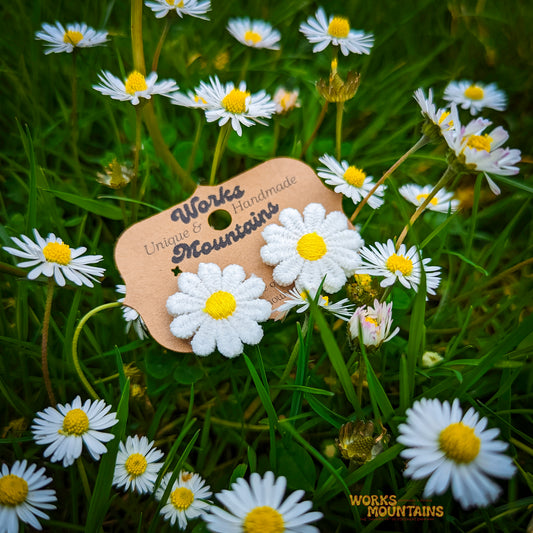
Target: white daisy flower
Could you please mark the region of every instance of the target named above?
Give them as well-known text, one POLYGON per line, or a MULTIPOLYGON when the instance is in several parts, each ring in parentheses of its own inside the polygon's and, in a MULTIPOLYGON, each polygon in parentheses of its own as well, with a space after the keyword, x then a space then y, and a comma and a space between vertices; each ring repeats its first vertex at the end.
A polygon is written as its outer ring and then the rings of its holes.
POLYGON ((163 465, 163 462, 156 462, 165 455, 159 449, 154 447, 154 442, 149 442, 145 436, 139 438, 136 434, 134 437, 128 436, 125 444, 120 442, 117 457, 113 481, 113 485, 118 488, 123 487, 124 491, 128 491, 130 488, 140 494, 145 494, 152 493, 159 472, 163 465))
POLYGON ((4 247, 5 251, 15 256, 26 260, 16 265, 23 268, 34 267, 28 274, 28 279, 35 279, 42 274, 49 278, 53 276, 58 286, 65 286, 65 278, 80 286, 85 285, 93 288, 92 280, 97 281, 96 278, 103 276, 105 268, 92 266, 91 263, 98 263, 104 258, 100 255, 83 255, 87 249, 86 247, 71 248, 51 232, 44 240, 35 228, 33 231, 36 242, 22 234, 19 239, 15 237, 11 238, 20 249, 4 247))
POLYGON ((393 285, 397 280, 406 288, 412 288, 417 292, 421 277, 421 264, 425 272, 427 293, 434 295, 440 281, 440 267, 427 265, 432 260, 428 258, 421 260, 417 248, 413 245, 408 251, 403 243, 397 252, 393 242, 390 238, 386 244, 376 242, 374 246, 365 247, 360 250, 360 254, 363 260, 362 264, 357 270, 357 274, 367 274, 371 276, 385 276, 380 284, 383 288, 393 285))
POLYGON ((446 109, 437 108, 433 101, 433 93, 431 87, 428 91, 428 97, 426 98, 422 88, 418 88, 414 94, 414 98, 421 108, 421 114, 434 125, 438 127, 438 132, 440 135, 444 131, 451 129, 453 126, 450 111, 446 109))
POLYGON ((227 511, 212 505, 208 513, 203 516, 209 530, 218 533, 241 532, 277 532, 306 533, 319 533, 319 529, 308 524, 321 519, 324 514, 314 511, 309 512, 313 505, 311 501, 299 501, 305 494, 303 490, 294 491, 283 501, 286 488, 286 479, 283 475, 276 479, 272 471, 267 471, 262 478, 258 473, 251 473, 249 484, 242 478, 237 479, 230 490, 223 490, 215 496, 227 509, 227 511))
MULTIPOLYGON (((368 176, 364 171, 350 164, 344 160, 340 163, 332 156, 326 154, 318 159, 325 167, 318 167, 317 172, 318 176, 324 179, 326 184, 334 186, 334 191, 349 197, 357 205, 370 191, 375 185, 372 176, 368 176)), ((373 195, 368 199, 368 205, 374 209, 379 208, 383 203, 383 197, 386 186, 380 185, 373 195)))
MULTIPOLYGON (((453 199, 454 193, 441 189, 437 193, 432 199, 426 208, 433 211, 445 213, 457 211, 460 201, 453 199)), ((399 193, 408 201, 418 207, 425 201, 433 189, 432 185, 427 185, 422 187, 415 184, 407 184, 399 187, 399 193)))
POLYGON ((319 8, 314 17, 309 17, 306 23, 300 24, 300 30, 306 37, 310 43, 316 43, 313 49, 314 53, 322 51, 330 44, 340 47, 342 53, 345 57, 350 53, 365 54, 369 54, 374 42, 373 34, 350 29, 350 24, 347 18, 339 16, 330 16, 328 19, 323 8, 319 8))
POLYGON ((210 1, 186 0, 154 0, 150 1, 146 1, 145 5, 151 9, 155 14, 155 18, 163 18, 171 11, 181 18, 185 15, 191 16, 205 20, 209 20, 209 17, 204 16, 211 8, 210 1))
POLYGON ((500 189, 488 174, 503 175, 501 176, 515 175, 520 171, 515 165, 521 161, 521 153, 519 149, 501 148, 510 135, 500 126, 494 129, 488 134, 483 134, 484 129, 492 123, 482 118, 473 119, 465 126, 461 125, 456 105, 452 103, 451 113, 455 129, 442 133, 448 145, 454 152, 459 161, 470 171, 474 170, 484 173, 491 190, 496 195, 500 194, 500 189))
MULTIPOLYGON (((136 310, 130 307, 124 305, 121 307, 126 326, 125 330, 127 334, 128 333, 132 325, 138 337, 142 340, 148 337, 148 331, 145 322, 136 310)), ((126 286, 122 284, 118 284, 115 289, 119 294, 126 294, 126 286)), ((118 301, 123 302, 125 298, 119 298, 118 301)))
POLYGON ((499 433, 498 428, 486 429, 488 419, 480 418, 472 407, 464 415, 457 398, 451 406, 446 400, 443 404, 437 399, 429 399, 423 398, 408 409, 406 422, 398 427, 400 434, 397 440, 408 448, 401 452, 401 456, 409 460, 404 475, 414 479, 424 479, 429 477, 423 495, 426 499, 434 494, 442 494, 451 486, 454 498, 459 501, 464 509, 486 506, 496 501, 502 489, 491 480, 490 476, 505 479, 511 478, 516 470, 511 458, 502 453, 509 445, 496 438, 499 433))
MULTIPOLYGON (((189 520, 194 519, 202 515, 211 506, 211 502, 207 499, 212 495, 210 488, 199 474, 181 471, 177 479, 175 480, 167 501, 160 512, 166 520, 170 521, 172 527, 177 521, 179 529, 185 529, 189 520)), ((161 500, 170 480, 172 474, 168 473, 163 478, 159 487, 156 492, 156 499, 161 500)))
POLYGON ((273 97, 273 100, 276 105, 276 114, 282 114, 287 113, 296 107, 300 107, 300 104, 298 100, 299 94, 299 90, 289 91, 282 87, 279 87, 276 91, 273 97))
POLYGON ((219 81, 218 76, 210 77, 210 83, 201 82, 196 95, 207 103, 205 113, 207 122, 218 121, 218 125, 222 126, 230 120, 232 128, 241 136, 242 132, 241 124, 248 127, 258 123, 266 125, 265 119, 271 118, 276 110, 276 105, 264 90, 252 94, 246 90, 246 84, 243 80, 237 89, 231 81, 224 85, 219 81))
POLYGON ((35 39, 46 41, 47 48, 44 53, 46 54, 63 52, 70 53, 79 48, 84 48, 102 45, 107 41, 108 31, 97 31, 83 23, 66 24, 66 29, 60 22, 56 22, 55 26, 47 23, 42 23, 42 29, 35 34, 35 39))
MULTIPOLYGON (((303 291, 299 291, 295 288, 289 290, 289 294, 279 291, 287 300, 274 310, 284 316, 292 309, 296 307, 296 312, 301 313, 307 311, 310 305, 310 300, 314 300, 316 296, 316 290, 315 293, 303 291)), ((334 303, 330 303, 328 296, 320 295, 317 303, 320 307, 329 312, 338 318, 346 321, 350 318, 354 311, 354 306, 350 304, 348 299, 346 298, 334 303)))
POLYGON ((351 338, 355 339, 359 337, 360 329, 362 336, 362 341, 365 346, 380 346, 381 344, 390 340, 398 333, 400 328, 396 327, 392 333, 390 332, 392 324, 392 302, 388 304, 382 303, 375 299, 373 308, 369 305, 364 307, 358 307, 353 315, 350 319, 348 325, 351 338))
POLYGON ((151 100, 151 96, 157 94, 168 97, 179 88, 174 80, 164 80, 157 82, 157 74, 153 71, 146 77, 137 71, 130 73, 125 82, 111 74, 109 71, 103 71, 98 76, 102 85, 93 85, 93 88, 104 95, 110 96, 113 100, 129 101, 134 105, 138 105, 141 99, 151 100))
POLYGON ((19 520, 38 530, 43 530, 37 518, 49 519, 49 515, 41 510, 55 510, 57 506, 52 503, 57 501, 55 489, 42 489, 52 481, 51 477, 46 477, 44 468, 37 470, 35 464, 28 465, 26 460, 15 462, 10 469, 6 464, 2 464, 0 475, 0 533, 17 533, 19 529, 19 520))
POLYGON ((476 115, 484 108, 490 108, 498 111, 502 111, 506 109, 507 99, 505 93, 497 88, 497 84, 493 83, 486 85, 481 83, 464 80, 457 82, 453 81, 449 83, 444 92, 444 99, 459 106, 463 109, 469 109, 472 116, 476 115))
POLYGON ((196 355, 205 356, 211 354, 217 349, 223 355, 230 358, 240 355, 243 350, 243 343, 254 345, 260 343, 264 333, 258 322, 266 321, 271 313, 271 304, 266 300, 260 298, 266 288, 262 278, 252 275, 247 280, 244 269, 238 265, 228 265, 222 272, 219 266, 213 263, 199 263, 198 274, 183 272, 178 277, 178 286, 180 291, 169 297, 167 301, 167 311, 175 317, 170 326, 171 333, 182 340, 191 338, 191 347, 196 355))
POLYGON ((179 92, 175 92, 170 96, 170 100, 172 104, 184 107, 193 108, 206 109, 208 106, 206 100, 198 96, 196 91, 187 91, 186 94, 179 92))
POLYGON ((274 267, 273 278, 278 285, 287 286, 294 282, 298 291, 306 290, 315 293, 325 276, 323 288, 326 293, 334 293, 340 290, 348 277, 355 273, 360 264, 359 251, 364 242, 357 231, 348 228, 348 218, 340 210, 326 214, 326 210, 321 204, 311 203, 304 208, 303 215, 295 209, 287 208, 281 211, 279 218, 280 225, 270 224, 263 230, 262 235, 267 244, 262 247, 260 251, 263 262, 274 267))
POLYGON ((244 45, 255 48, 265 48, 273 50, 279 50, 279 42, 281 37, 280 32, 272 28, 270 24, 262 20, 251 20, 248 18, 235 18, 228 21, 227 29, 232 36, 244 45))
POLYGON ((83 406, 78 395, 71 404, 58 404, 56 409, 49 407, 37 414, 33 421, 31 429, 36 443, 42 445, 49 445, 44 452, 44 457, 50 457, 50 461, 55 462, 62 461, 64 467, 70 466, 81 455, 83 443, 93 458, 97 461, 107 450, 104 444, 114 438, 113 434, 104 432, 101 430, 111 427, 117 423, 116 413, 108 413, 111 407, 102 400, 96 401, 86 400, 83 406))

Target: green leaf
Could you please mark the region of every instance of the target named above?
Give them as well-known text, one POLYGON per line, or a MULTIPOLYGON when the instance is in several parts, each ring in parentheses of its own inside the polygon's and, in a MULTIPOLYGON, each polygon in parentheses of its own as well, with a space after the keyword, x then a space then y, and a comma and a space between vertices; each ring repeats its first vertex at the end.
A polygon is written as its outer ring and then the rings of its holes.
POLYGON ((77 206, 85 210, 97 215, 114 220, 122 220, 122 212, 118 207, 105 203, 101 201, 83 197, 75 194, 49 189, 43 189, 43 190, 52 194, 56 197, 62 200, 77 206))
POLYGON ((386 422, 394 416, 394 410, 384 389, 377 377, 371 365, 365 352, 362 353, 365 360, 366 371, 369 391, 372 400, 375 401, 380 410, 383 415, 383 421, 386 422))
POLYGON ((278 442, 278 472, 286 477, 288 486, 294 489, 301 489, 312 492, 315 488, 316 480, 316 469, 312 458, 306 450, 293 441, 284 439, 278 442))
POLYGON ((443 250, 443 253, 450 255, 453 255, 458 257, 464 262, 472 266, 477 270, 486 276, 488 276, 489 272, 479 265, 470 260, 462 254, 461 253, 449 250, 443 250))
POLYGON ((168 377, 173 373, 175 366, 175 361, 173 357, 167 353, 167 355, 159 351, 149 351, 145 358, 146 372, 157 379, 162 379, 168 377))
POLYGON ((318 414, 321 418, 329 423, 336 428, 339 429, 346 421, 345 419, 327 407, 321 402, 312 396, 313 395, 304 394, 304 397, 313 411, 318 414))
POLYGON ((241 463, 234 469, 230 478, 229 486, 230 486, 239 478, 243 478, 246 473, 248 466, 245 464, 241 463))
POLYGON ((173 378, 177 383, 189 385, 197 382, 204 374, 201 368, 191 365, 178 363, 175 368, 173 374, 173 378))

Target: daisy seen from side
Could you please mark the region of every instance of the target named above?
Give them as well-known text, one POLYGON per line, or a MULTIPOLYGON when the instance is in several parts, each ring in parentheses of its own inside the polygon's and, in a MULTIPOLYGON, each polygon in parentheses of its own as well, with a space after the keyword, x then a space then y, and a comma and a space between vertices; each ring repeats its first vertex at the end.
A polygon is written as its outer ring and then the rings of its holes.
POLYGON ((149 494, 153 492, 154 485, 159 472, 163 465, 163 462, 157 462, 165 455, 158 448, 154 447, 154 441, 149 442, 145 436, 140 437, 136 435, 132 437, 128 436, 125 443, 120 442, 116 462, 113 481, 113 485, 126 491, 130 489, 140 494, 149 494))
POLYGON ((64 467, 70 466, 81 455, 84 444, 94 460, 99 460, 100 456, 108 451, 104 444, 114 438, 113 434, 102 431, 115 425, 118 421, 114 412, 110 413, 111 405, 106 405, 103 400, 94 401, 88 400, 83 403, 78 395, 71 404, 57 404, 56 408, 48 407, 44 411, 38 412, 31 427, 35 442, 40 445, 47 445, 43 456, 54 462, 62 461, 64 467))
POLYGON ((265 282, 254 274, 247 278, 244 269, 238 265, 230 265, 222 270, 215 263, 199 263, 197 274, 185 272, 178 276, 178 291, 167 299, 167 310, 174 318, 170 325, 170 329, 173 335, 181 339, 191 339, 191 346, 195 355, 206 356, 217 350, 223 355, 230 358, 240 355, 244 348, 244 344, 257 345, 263 337, 263 331, 259 323, 267 320, 271 313, 271 303, 261 297, 265 289, 265 282))
MULTIPOLYGON (((210 488, 199 474, 181 471, 172 486, 168 499, 161 509, 160 513, 173 526, 177 521, 179 529, 185 529, 189 520, 194 519, 204 514, 211 506, 209 499, 212 495, 210 488)), ((156 499, 161 501, 172 477, 172 473, 168 473, 163 478, 159 487, 156 492, 156 499)))
POLYGON ((145 5, 151 9, 154 13, 156 18, 162 18, 168 15, 169 13, 174 14, 182 18, 186 15, 205 20, 209 20, 209 18, 204 15, 211 9, 211 5, 210 1, 186 0, 151 0, 145 2, 145 5))
POLYGON ((279 87, 274 94, 273 100, 276 105, 276 112, 278 115, 287 113, 297 107, 300 107, 300 104, 298 100, 299 94, 299 90, 297 89, 290 91, 283 87, 279 87))
POLYGON ((482 109, 487 108, 499 111, 503 111, 506 109, 507 99, 505 92, 498 89, 496 83, 485 84, 477 82, 472 82, 468 80, 454 81, 449 83, 444 92, 443 98, 450 103, 454 103, 464 109, 470 110, 471 115, 477 115, 482 109))
POLYGON ((400 435, 397 440, 407 448, 399 454, 409 461, 403 475, 417 480, 428 478, 423 495, 426 498, 444 493, 450 486, 454 497, 465 510, 474 507, 484 507, 496 501, 501 492, 501 487, 492 481, 491 477, 509 479, 517 472, 512 459, 502 453, 509 445, 501 440, 495 440, 500 431, 495 428, 487 429, 487 418, 480 418, 478 413, 471 407, 464 415, 457 398, 451 405, 446 401, 442 403, 437 399, 429 399, 423 398, 408 409, 406 422, 398 427, 400 435))
POLYGON ((423 133, 434 139, 442 139, 442 132, 453 128, 452 118, 449 110, 442 108, 437 108, 433 100, 433 93, 431 87, 428 91, 428 96, 426 99, 423 88, 418 88, 414 93, 413 97, 420 107, 421 113, 427 121, 423 128, 423 133))
POLYGON ((349 228, 347 217, 341 211, 335 211, 328 214, 322 204, 312 203, 306 206, 302 213, 293 208, 287 208, 281 211, 279 218, 280 225, 274 224, 267 225, 261 234, 267 243, 259 250, 264 263, 274 267, 273 274, 274 281, 283 287, 294 283, 298 291, 306 290, 315 294, 324 279, 323 290, 331 294, 340 290, 348 277, 355 273, 360 264, 359 251, 364 242, 357 231, 349 228))
POLYGON ((308 17, 307 22, 300 25, 300 32, 304 34, 310 43, 314 44, 313 51, 315 53, 322 51, 329 45, 338 46, 345 57, 350 53, 363 54, 369 54, 374 42, 374 38, 373 34, 351 29, 349 20, 341 16, 331 16, 328 18, 323 8, 319 8, 314 17, 308 17))
POLYGON ((170 96, 170 100, 172 104, 177 105, 183 107, 199 109, 206 109, 208 106, 207 102, 202 98, 197 95, 197 91, 190 91, 190 90, 185 93, 179 92, 180 91, 174 93, 170 96))
MULTIPOLYGON (((432 199, 426 208, 429 210, 444 213, 452 212, 456 211, 459 206, 459 200, 453 199, 454 193, 441 189, 437 193, 432 199)), ((408 201, 418 207, 423 203, 432 191, 433 187, 430 185, 421 186, 414 184, 407 184, 399 187, 399 193, 408 201)))
MULTIPOLYGON (((373 177, 368 175, 362 170, 344 160, 340 163, 332 156, 325 154, 318 159, 326 167, 318 167, 317 172, 318 176, 325 180, 326 184, 334 186, 334 191, 349 197, 357 205, 370 191, 374 186, 373 177)), ((386 187, 381 184, 368 201, 368 205, 374 209, 379 208, 383 203, 383 197, 386 187)))
POLYGON ((98 281, 97 278, 102 277, 105 271, 102 267, 93 266, 93 264, 102 261, 103 257, 99 255, 82 255, 87 251, 86 247, 71 248, 51 232, 45 240, 35 228, 33 231, 36 242, 24 235, 20 235, 20 239, 15 237, 10 238, 19 248, 4 247, 5 251, 24 260, 16 265, 22 268, 32 268, 26 277, 32 280, 38 278, 41 274, 49 278, 53 277, 58 286, 66 285, 65 278, 80 286, 84 285, 93 288, 93 281, 98 281))
POLYGON ((363 344, 368 347, 378 347, 392 339, 400 331, 398 326, 391 333, 392 321, 392 303, 381 303, 375 298, 373 307, 369 305, 364 307, 358 307, 349 321, 348 326, 350 336, 352 340, 359 338, 360 334, 363 344))
POLYGON ((46 476, 44 467, 38 470, 35 464, 28 465, 27 460, 17 461, 9 468, 7 464, 3 464, 0 473, 0 533, 17 533, 19 529, 19 520, 38 530, 43 530, 38 518, 47 520, 51 517, 43 511, 57 509, 53 502, 57 501, 55 489, 44 489, 53 479, 46 476))
POLYGON ((92 47, 102 45, 107 41, 108 32, 95 30, 84 23, 77 23, 67 24, 65 28, 60 22, 56 21, 55 26, 44 22, 40 31, 36 32, 35 37, 36 39, 45 41, 45 54, 66 52, 71 53, 76 49, 92 47))
POLYGON ((215 496, 227 510, 222 509, 214 505, 209 508, 209 512, 203 515, 203 519, 207 524, 209 530, 216 533, 241 532, 248 533, 280 533, 284 531, 295 533, 319 533, 319 529, 309 524, 322 518, 322 513, 311 510, 313 505, 311 501, 300 501, 305 494, 303 490, 294 491, 284 499, 286 487, 286 479, 283 475, 276 478, 272 471, 267 471, 262 478, 258 473, 252 473, 248 483, 244 478, 240 478, 232 485, 231 490, 223 490, 215 496))
MULTIPOLYGON (((128 333, 132 326, 138 337, 142 340, 148 337, 148 331, 145 322, 136 310, 130 307, 124 305, 121 307, 123 315, 123 318, 126 323, 125 331, 128 333)), ((126 286, 122 284, 118 284, 115 289, 119 294, 126 295, 126 286)), ((125 298, 119 298, 118 301, 123 302, 125 298)))
POLYGON ((227 31, 237 40, 247 46, 255 48, 264 48, 272 50, 279 50, 279 42, 281 37, 280 32, 272 28, 270 24, 262 20, 252 20, 249 18, 234 18, 228 20, 227 31))

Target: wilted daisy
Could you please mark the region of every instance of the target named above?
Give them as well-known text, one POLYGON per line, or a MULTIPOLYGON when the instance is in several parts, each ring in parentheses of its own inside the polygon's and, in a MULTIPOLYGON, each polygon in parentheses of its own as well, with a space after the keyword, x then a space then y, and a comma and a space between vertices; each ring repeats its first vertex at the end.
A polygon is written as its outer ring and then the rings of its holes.
POLYGON ((255 48, 265 48, 275 50, 279 50, 279 41, 281 37, 279 31, 273 29, 270 24, 262 20, 252 20, 248 18, 235 18, 228 21, 227 29, 232 36, 244 45, 255 48))
POLYGON ((118 488, 122 487, 127 492, 130 488, 140 494, 152 493, 159 470, 163 467, 163 462, 156 462, 165 455, 159 449, 154 447, 154 441, 149 442, 145 436, 139 438, 136 434, 134 437, 128 436, 125 444, 120 442, 117 456, 113 481, 113 485, 118 488))
POLYGON ((321 204, 311 203, 304 208, 303 215, 295 208, 287 208, 281 211, 279 218, 280 225, 270 224, 263 230, 262 235, 267 244, 260 249, 261 258, 267 265, 274 266, 273 280, 280 285, 287 286, 294 282, 298 291, 306 290, 315 293, 325 276, 323 287, 324 291, 331 293, 339 291, 345 283, 348 276, 352 275, 360 264, 358 251, 364 243, 358 232, 348 228, 348 220, 342 212, 337 211, 326 214, 326 210, 321 204))
POLYGON ((46 41, 47 48, 44 53, 46 54, 63 52, 70 53, 74 51, 74 49, 91 47, 104 44, 107 40, 108 35, 107 31, 97 31, 83 23, 66 24, 66 29, 60 22, 56 22, 55 26, 47 23, 42 23, 42 29, 35 34, 36 39, 46 41))
POLYGON ((242 80, 237 89, 231 81, 223 85, 216 75, 210 78, 210 83, 201 82, 196 95, 207 103, 205 113, 207 122, 218 121, 218 125, 222 126, 230 120, 232 127, 238 135, 242 135, 242 126, 251 126, 257 123, 266 125, 265 119, 271 118, 276 110, 276 105, 264 90, 252 94, 246 90, 246 83, 242 80))
POLYGON ((125 165, 119 163, 115 157, 109 164, 104 167, 104 173, 97 173, 97 178, 98 182, 112 189, 122 189, 130 182, 133 176, 133 169, 125 165))
POLYGON ((433 95, 431 87, 428 91, 428 97, 426 98, 422 88, 418 88, 414 94, 414 98, 421 108, 421 112, 427 122, 427 126, 423 128, 423 132, 430 137, 441 139, 442 135, 442 131, 450 130, 453 127, 452 118, 449 110, 437 108, 433 101, 433 95))
MULTIPOLYGON (((140 339, 143 340, 148 337, 148 333, 146 325, 141 317, 136 310, 130 307, 126 306, 122 306, 123 317, 126 323, 126 333, 128 333, 132 325, 133 325, 134 330, 140 339)), ((115 289, 119 294, 126 294, 126 286, 122 284, 118 284, 115 289)), ((123 302, 125 298, 119 298, 118 301, 123 302)))
POLYGON ((469 109, 472 115, 476 115, 484 108, 488 108, 500 111, 506 110, 507 99, 504 92, 498 89, 495 83, 486 85, 478 82, 474 83, 470 81, 465 80, 457 82, 453 81, 449 83, 444 92, 444 99, 459 106, 463 109, 469 109))
POLYGON ((488 174, 503 175, 501 176, 515 175, 519 172, 519 168, 515 166, 522 159, 520 150, 500 147, 507 141, 509 135, 501 126, 494 129, 488 134, 483 132, 492 122, 481 118, 474 119, 465 126, 461 126, 457 107, 452 103, 451 113, 454 126, 453 130, 442 133, 449 147, 453 150, 458 161, 469 171, 483 172, 491 190, 496 195, 500 193, 500 189, 488 174))
POLYGON ((330 44, 340 47, 341 52, 346 56, 350 53, 365 54, 369 54, 374 42, 373 34, 350 29, 350 24, 347 18, 339 16, 330 16, 328 19, 323 8, 319 8, 314 17, 309 17, 306 23, 300 24, 300 30, 306 37, 310 43, 316 43, 313 49, 314 53, 322 51, 330 44))
POLYGON ((93 85, 93 89, 116 100, 125 101, 129 101, 134 105, 138 105, 141 98, 147 100, 151 99, 151 96, 157 94, 168 97, 179 88, 174 80, 164 80, 157 82, 157 74, 153 71, 146 77, 137 71, 132 71, 124 82, 119 78, 113 75, 108 71, 103 71, 98 75, 101 85, 93 85))
POLYGON ((28 274, 28 279, 35 279, 42 274, 49 278, 53 276, 58 286, 64 286, 66 278, 79 286, 83 285, 93 287, 92 281, 104 274, 105 268, 92 266, 91 263, 98 263, 104 258, 100 255, 83 255, 87 249, 86 247, 71 248, 51 232, 45 240, 41 236, 35 228, 33 231, 36 242, 32 241, 29 237, 22 235, 18 238, 12 237, 13 242, 21 249, 3 247, 6 252, 26 260, 16 265, 23 268, 34 267, 28 274))
POLYGON ((362 264, 357 270, 357 274, 368 274, 372 276, 385 276, 380 285, 384 287, 392 286, 397 279, 405 288, 412 288, 417 292, 421 277, 421 264, 425 272, 427 293, 434 295, 440 281, 440 267, 427 265, 432 260, 428 258, 422 260, 415 245, 408 250, 402 243, 397 252, 393 242, 390 238, 386 244, 376 242, 373 246, 365 247, 360 250, 360 254, 363 260, 362 264))
POLYGON ((55 462, 62 461, 64 467, 70 466, 81 455, 83 443, 93 458, 98 461, 101 455, 106 453, 107 449, 103 443, 110 441, 114 438, 113 434, 101 431, 111 427, 117 423, 116 413, 109 413, 111 406, 106 404, 103 400, 96 401, 86 400, 83 405, 78 395, 71 404, 57 404, 56 408, 49 407, 37 414, 33 421, 31 429, 36 443, 42 445, 49 445, 44 452, 44 457, 50 457, 50 461, 55 462))
POLYGON ((298 490, 292 493, 283 501, 286 488, 286 479, 283 475, 276 479, 272 471, 267 471, 262 478, 258 473, 251 473, 249 484, 242 478, 237 479, 230 490, 223 490, 215 496, 227 509, 227 511, 212 505, 208 513, 203 516, 209 530, 216 533, 240 532, 266 532, 319 533, 319 529, 309 524, 322 518, 322 513, 314 511, 309 512, 313 505, 311 501, 299 501, 305 494, 303 490, 298 490))
MULTIPOLYGON (((207 511, 211 504, 208 499, 212 494, 210 488, 199 474, 181 471, 173 484, 167 501, 162 507, 160 512, 166 520, 170 521, 172 527, 177 521, 179 529, 185 529, 189 520, 194 519, 202 515, 207 511)), ((172 474, 168 473, 163 478, 159 487, 156 492, 156 499, 161 500, 170 480, 172 474)))
POLYGON ((489 478, 492 476, 504 479, 512 478, 516 470, 511 458, 502 453, 509 445, 496 438, 499 433, 498 429, 486 429, 488 419, 480 418, 472 407, 464 415, 457 398, 451 406, 446 400, 443 404, 437 399, 429 399, 423 398, 406 411, 407 421, 398 427, 400 434, 397 440, 407 448, 399 455, 409 460, 404 475, 414 479, 428 479, 423 496, 428 498, 435 494, 442 494, 451 486, 453 495, 465 510, 472 507, 483 507, 495 502, 501 492, 501 488, 489 478))
POLYGON ((282 87, 279 87, 276 91, 273 97, 273 100, 276 105, 276 114, 282 114, 287 113, 296 107, 300 107, 300 103, 298 102, 299 90, 289 91, 282 87))
POLYGON ((44 468, 37 470, 35 464, 28 465, 26 460, 15 462, 10 469, 6 464, 2 464, 0 475, 0 533, 17 533, 19 529, 19 520, 38 530, 43 530, 37 518, 49 519, 48 515, 43 510, 52 510, 57 508, 52 502, 57 502, 56 492, 52 489, 42 489, 52 481, 51 477, 46 477, 44 468))
MULTIPOLYGON (((432 199, 426 208, 432 211, 447 213, 456 211, 460 201, 453 199, 454 194, 443 189, 440 189, 432 199)), ((431 192, 433 188, 430 184, 422 187, 415 184, 407 184, 399 187, 399 193, 407 200, 418 207, 424 202, 431 192)))
MULTIPOLYGON (((310 304, 310 300, 316 299, 316 293, 303 291, 299 291, 295 288, 288 290, 288 294, 280 291, 286 299, 281 305, 273 310, 282 315, 286 315, 290 310, 295 308, 297 313, 302 313, 308 310, 310 304)), ((329 312, 338 318, 347 321, 351 316, 355 307, 350 304, 348 299, 346 298, 332 304, 327 296, 320 295, 317 302, 318 306, 329 312)))
POLYGON ((204 16, 211 8, 210 1, 186 0, 152 0, 145 2, 145 5, 151 9, 155 14, 155 18, 161 18, 166 16, 170 12, 174 13, 181 18, 185 15, 191 16, 205 20, 209 20, 208 17, 204 16))
POLYGON ((381 303, 376 299, 373 306, 358 307, 350 319, 348 324, 350 336, 353 339, 359 338, 359 334, 361 333, 363 344, 368 347, 373 346, 377 347, 393 338, 400 331, 397 326, 391 334, 392 318, 392 303, 381 303))
MULTIPOLYGON (((334 186, 334 191, 350 198, 356 204, 360 202, 368 194, 375 184, 372 177, 367 175, 364 171, 350 164, 344 160, 340 163, 332 156, 326 154, 318 159, 325 167, 318 167, 317 172, 318 176, 324 179, 326 184, 334 186)), ((386 186, 380 185, 373 195, 368 200, 368 205, 374 209, 379 208, 383 203, 383 197, 386 186)))
POLYGON ((170 326, 171 333, 182 340, 191 338, 191 346, 195 354, 202 356, 208 355, 218 349, 221 354, 230 358, 240 355, 243 350, 243 343, 253 345, 258 344, 263 336, 263 331, 258 322, 266 321, 271 313, 271 304, 266 300, 260 298, 265 289, 265 284, 261 278, 251 275, 247 280, 245 270, 240 265, 229 265, 222 271, 219 266, 213 263, 199 263, 197 274, 185 272, 178 275, 178 286, 180 291, 169 297, 167 301, 167 311, 175 317, 170 326))

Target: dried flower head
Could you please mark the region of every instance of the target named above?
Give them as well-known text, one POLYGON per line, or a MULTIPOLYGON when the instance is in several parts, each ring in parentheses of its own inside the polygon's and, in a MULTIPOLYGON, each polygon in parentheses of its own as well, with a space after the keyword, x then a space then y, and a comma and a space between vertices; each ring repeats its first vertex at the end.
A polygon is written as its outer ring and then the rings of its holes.
POLYGON ((317 89, 320 95, 328 102, 344 102, 353 98, 359 86, 360 80, 360 74, 354 71, 349 71, 347 74, 346 81, 343 80, 338 73, 337 68, 337 61, 336 59, 331 62, 331 70, 329 80, 320 79, 316 84, 317 89))
POLYGON ((365 422, 361 420, 354 422, 349 422, 341 426, 338 437, 335 441, 342 458, 354 463, 354 464, 361 465, 374 459, 383 449, 383 443, 386 439, 387 431, 383 426, 381 433, 375 438, 374 433, 375 427, 372 421, 365 422))

